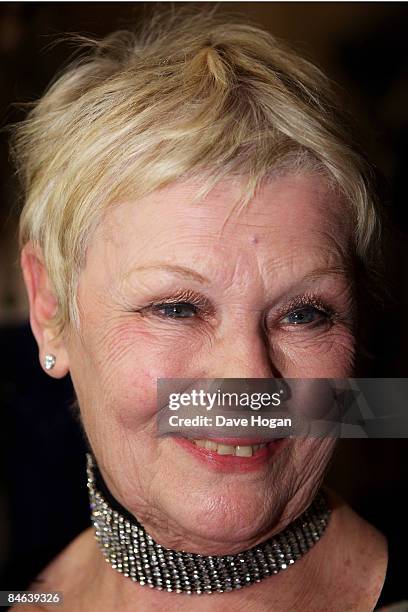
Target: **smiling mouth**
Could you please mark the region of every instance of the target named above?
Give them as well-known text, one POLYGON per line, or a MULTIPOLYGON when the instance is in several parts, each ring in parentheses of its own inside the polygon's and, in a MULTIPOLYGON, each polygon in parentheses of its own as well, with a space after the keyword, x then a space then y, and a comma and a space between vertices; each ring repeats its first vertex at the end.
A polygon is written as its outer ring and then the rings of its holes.
POLYGON ((265 467, 268 463, 288 441, 288 438, 276 438, 272 440, 229 438, 201 438, 173 437, 174 441, 197 459, 211 468, 226 471, 248 471, 265 467))

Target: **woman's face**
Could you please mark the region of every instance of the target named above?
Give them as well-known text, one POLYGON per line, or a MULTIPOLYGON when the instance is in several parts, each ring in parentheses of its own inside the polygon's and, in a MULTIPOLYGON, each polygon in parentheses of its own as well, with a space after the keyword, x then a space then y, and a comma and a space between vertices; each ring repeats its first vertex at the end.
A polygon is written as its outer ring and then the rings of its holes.
POLYGON ((300 173, 272 178, 240 215, 233 214, 222 230, 223 222, 231 210, 237 193, 232 182, 224 179, 201 203, 191 203, 198 183, 180 181, 136 201, 125 201, 109 209, 92 237, 78 287, 82 336, 73 333, 66 339, 70 371, 80 406, 84 427, 105 480, 113 495, 144 524, 153 537, 165 546, 209 554, 240 551, 277 532, 302 511, 317 488, 332 451, 333 440, 290 439, 275 456, 254 470, 219 470, 202 461, 172 438, 156 436, 156 395, 158 378, 195 378, 344 377, 352 375, 354 350, 353 327, 353 295, 348 256, 350 229, 342 201, 328 187, 322 176, 300 173), (181 303, 175 314, 174 302, 181 303))

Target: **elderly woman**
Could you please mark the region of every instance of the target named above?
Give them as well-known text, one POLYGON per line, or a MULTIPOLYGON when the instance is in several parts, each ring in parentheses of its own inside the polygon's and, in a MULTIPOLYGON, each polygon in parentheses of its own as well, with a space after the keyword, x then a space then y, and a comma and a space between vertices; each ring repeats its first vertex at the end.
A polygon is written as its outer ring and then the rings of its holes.
POLYGON ((282 443, 237 438, 229 444, 215 437, 196 440, 156 434, 157 379, 259 378, 341 378, 353 376, 359 356, 357 292, 371 275, 378 241, 378 214, 364 162, 350 143, 328 82, 319 70, 259 28, 204 14, 153 21, 139 33, 117 32, 102 41, 87 43, 87 52, 59 77, 15 131, 14 152, 24 184, 25 203, 21 218, 21 263, 30 303, 30 320, 43 369, 55 379, 71 375, 89 448, 88 476, 93 526, 80 535, 42 573, 32 587, 40 591, 63 591, 63 610, 211 610, 326 611, 373 611, 383 586, 387 562, 386 539, 333 493, 320 487, 333 450, 334 438, 289 437, 282 443))

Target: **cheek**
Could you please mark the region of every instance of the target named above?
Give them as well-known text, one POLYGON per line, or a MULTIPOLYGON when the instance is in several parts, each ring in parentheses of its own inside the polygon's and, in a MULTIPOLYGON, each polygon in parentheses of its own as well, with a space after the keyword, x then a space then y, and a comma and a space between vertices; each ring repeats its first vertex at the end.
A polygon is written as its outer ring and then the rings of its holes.
POLYGON ((95 381, 90 395, 88 384, 86 393, 87 397, 86 406, 90 403, 99 414, 103 405, 103 417, 109 415, 121 426, 131 430, 154 424, 157 412, 157 379, 164 378, 190 377, 197 371, 191 356, 194 352, 191 346, 197 347, 198 335, 191 331, 182 333, 179 330, 151 325, 148 331, 144 325, 135 325, 134 321, 127 320, 115 325, 105 332, 94 333, 87 343, 88 349, 86 360, 91 370, 81 376, 86 381, 95 381))

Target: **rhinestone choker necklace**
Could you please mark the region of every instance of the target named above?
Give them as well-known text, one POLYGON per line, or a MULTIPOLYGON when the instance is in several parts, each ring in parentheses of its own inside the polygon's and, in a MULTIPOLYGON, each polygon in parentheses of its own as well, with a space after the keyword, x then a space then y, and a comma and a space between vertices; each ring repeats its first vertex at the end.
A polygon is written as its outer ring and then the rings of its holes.
POLYGON ((265 541, 245 551, 231 555, 203 555, 169 549, 157 544, 138 521, 112 498, 104 485, 91 454, 87 454, 87 472, 92 521, 95 529, 95 537, 108 563, 119 572, 142 585, 148 584, 151 588, 180 593, 196 594, 232 591, 260 581, 267 577, 287 568, 303 556, 321 537, 325 530, 330 513, 324 494, 319 492, 308 509, 282 531, 265 541), (104 496, 99 489, 105 489, 104 496))

